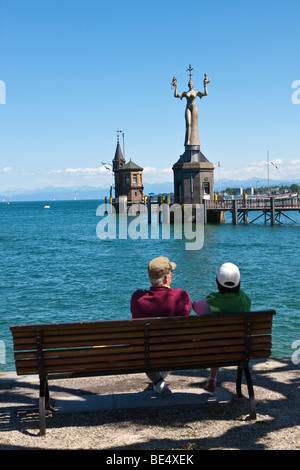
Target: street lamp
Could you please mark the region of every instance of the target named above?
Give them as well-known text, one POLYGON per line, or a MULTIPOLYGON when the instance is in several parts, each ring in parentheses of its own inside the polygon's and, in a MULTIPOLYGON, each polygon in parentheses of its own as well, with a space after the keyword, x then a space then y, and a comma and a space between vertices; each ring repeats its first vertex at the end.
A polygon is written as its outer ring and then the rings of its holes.
MULTIPOLYGON (((111 172, 112 175, 112 165, 110 163, 102 162, 101 163, 105 168, 107 170, 111 172)), ((112 200, 112 191, 113 187, 114 186, 110 185, 110 200, 112 200)))
POLYGON ((258 179, 256 182, 256 198, 258 194, 257 191, 257 185, 260 180, 258 179))

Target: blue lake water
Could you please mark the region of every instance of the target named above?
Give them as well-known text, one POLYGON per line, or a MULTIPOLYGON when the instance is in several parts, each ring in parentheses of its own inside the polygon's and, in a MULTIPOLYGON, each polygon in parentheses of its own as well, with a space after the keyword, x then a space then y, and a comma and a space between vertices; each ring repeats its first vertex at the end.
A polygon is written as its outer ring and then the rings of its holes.
MULTIPOLYGON (((129 306, 132 292, 138 288, 148 288, 147 267, 149 260, 160 255, 166 255, 177 264, 172 286, 189 290, 192 301, 216 290, 215 277, 218 266, 224 262, 230 261, 240 266, 242 286, 252 300, 252 310, 275 308, 277 313, 274 319, 272 356, 292 357, 292 342, 300 339, 299 302, 299 264, 300 214, 296 212, 290 213, 296 224, 285 218, 283 225, 271 226, 263 223, 263 217, 253 224, 231 225, 229 213, 223 225, 208 224, 204 228, 204 247, 199 250, 186 250, 186 240, 182 239, 128 239, 101 240, 97 237, 96 230, 99 220, 96 211, 100 201, 54 201, 50 202, 16 202, 0 204, 0 249, 1 259, 0 282, 0 341, 5 344, 6 364, 0 364, 0 370, 14 370, 12 342, 9 326, 18 324, 120 319, 131 318, 129 306), (51 209, 44 209, 44 204, 49 204, 51 209)), ((253 220, 259 213, 253 213, 248 220, 253 220)))

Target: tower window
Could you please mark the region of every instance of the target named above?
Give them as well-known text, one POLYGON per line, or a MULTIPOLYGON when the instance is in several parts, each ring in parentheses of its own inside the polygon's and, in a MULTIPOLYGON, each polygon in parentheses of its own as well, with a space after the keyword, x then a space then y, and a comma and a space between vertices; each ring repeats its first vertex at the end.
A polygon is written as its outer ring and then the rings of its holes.
POLYGON ((204 182, 203 187, 204 185, 204 194, 210 194, 210 183, 208 182, 204 182))
POLYGON ((127 173, 125 176, 125 184, 128 185, 130 184, 129 176, 127 173))
POLYGON ((134 174, 133 177, 133 183, 136 184, 137 184, 137 174, 134 174))

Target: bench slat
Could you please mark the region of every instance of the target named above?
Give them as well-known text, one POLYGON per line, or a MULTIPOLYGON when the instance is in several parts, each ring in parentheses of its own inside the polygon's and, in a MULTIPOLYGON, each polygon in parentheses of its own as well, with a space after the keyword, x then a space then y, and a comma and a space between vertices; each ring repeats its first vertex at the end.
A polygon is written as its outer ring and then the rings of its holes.
MULTIPOLYGON (((66 334, 74 335, 81 334, 89 334, 93 333, 98 334, 115 334, 119 332, 135 333, 142 332, 145 326, 141 323, 135 327, 130 322, 127 326, 117 325, 109 328, 101 325, 102 321, 98 321, 97 325, 91 324, 84 325, 84 328, 76 327, 64 328, 59 324, 52 324, 51 328, 47 328, 48 324, 33 325, 29 329, 26 325, 23 327, 11 327, 11 330, 15 338, 22 337, 34 338, 37 330, 42 331, 43 335, 48 337, 55 336, 55 337, 60 335, 63 336, 66 334)), ((73 324, 77 326, 77 323, 73 324)))
MULTIPOLYGON (((226 353, 227 352, 244 352, 245 357, 245 344, 238 344, 236 345, 223 345, 218 346, 214 345, 202 347, 195 346, 189 354, 195 356, 199 356, 199 357, 203 354, 226 353)), ((166 356, 181 356, 184 354, 184 350, 180 349, 180 350, 176 349, 168 350, 162 348, 158 350, 150 353, 150 363, 153 358, 161 358, 163 351, 164 361, 166 356)), ((258 350, 262 350, 271 349, 271 342, 264 343, 260 343, 256 345, 252 345, 249 350, 249 355, 251 355, 252 351, 258 350)))
MULTIPOLYGON (((199 347, 206 348, 212 345, 217 345, 219 346, 228 345, 228 338, 219 337, 217 342, 213 337, 208 339, 199 341, 195 340, 196 341, 183 341, 171 343, 152 343, 151 341, 150 351, 158 351, 175 349, 193 349, 199 347)), ((271 343, 271 336, 267 335, 262 336, 251 337, 251 345, 256 344, 271 343)), ((237 338, 230 337, 230 345, 241 345, 245 348, 245 337, 235 337, 237 338)))
MULTIPOLYGON (((45 371, 51 371, 52 366, 55 368, 60 365, 63 366, 66 364, 76 366, 76 364, 86 364, 87 368, 91 363, 97 363, 107 365, 108 369, 111 363, 116 362, 125 362, 128 366, 129 361, 135 360, 139 360, 145 363, 143 353, 136 353, 120 354, 100 356, 101 355, 81 355, 69 357, 60 357, 48 358, 44 359, 43 363, 45 371)), ((26 361, 20 361, 16 360, 16 362, 21 368, 24 364, 27 367, 38 370, 38 361, 35 359, 29 359, 26 361)))
MULTIPOLYGON (((108 350, 106 346, 96 346, 83 349, 72 348, 61 350, 63 349, 45 350, 43 352, 43 357, 45 358, 58 357, 62 356, 67 357, 78 356, 79 352, 82 355, 103 355, 107 354, 106 350, 108 350)), ((141 346, 122 345, 118 346, 108 346, 112 350, 117 350, 117 351, 121 348, 126 348, 126 352, 144 352, 145 349, 144 344, 141 346)), ((16 360, 36 359, 36 351, 21 351, 14 354, 16 360)))
POLYGON ((216 314, 199 316, 183 317, 177 317, 174 322, 170 322, 170 318, 164 318, 158 319, 161 321, 152 321, 154 319, 148 319, 152 322, 150 326, 152 330, 159 330, 165 327, 167 328, 171 328, 173 324, 181 324, 182 327, 187 328, 194 328, 196 323, 197 327, 199 324, 203 328, 207 326, 222 325, 231 325, 244 324, 247 319, 254 323, 254 324, 267 321, 272 321, 273 315, 268 311, 267 313, 257 312, 262 314, 257 315, 253 315, 253 312, 249 314, 245 313, 227 314, 216 314))
MULTIPOLYGON (((117 340, 109 339, 85 341, 70 342, 44 343, 44 349, 46 350, 57 349, 78 348, 95 347, 119 345, 125 344, 136 345, 144 345, 144 339, 140 338, 138 339, 130 338, 132 339, 126 338, 122 338, 117 340)), ((30 344, 31 345, 26 344, 22 345, 17 345, 14 347, 15 351, 22 351, 29 350, 33 351, 36 350, 36 345, 30 344)))
MULTIPOLYGON (((186 358, 187 357, 166 358, 164 362, 164 370, 172 370, 173 368, 180 369, 180 367, 192 369, 195 368, 202 368, 206 364, 228 363, 232 362, 236 364, 242 363, 245 359, 245 356, 243 352, 236 352, 232 353, 228 352, 229 353, 215 354, 210 354, 201 356, 201 362, 198 357, 190 356, 188 362, 186 358)), ((270 351, 260 350, 252 353, 249 359, 261 358, 265 358, 270 357, 270 351)), ((150 362, 150 368, 161 369, 161 363, 160 359, 155 359, 150 362)))
MULTIPOLYGON (((94 333, 78 335, 74 335, 67 332, 63 335, 49 336, 43 333, 43 345, 45 349, 69 347, 84 347, 96 345, 112 344, 117 344, 127 341, 132 344, 142 344, 144 341, 144 331, 135 332, 135 333, 123 331, 112 334, 94 334, 94 333)), ((166 338, 173 335, 174 341, 176 341, 175 332, 177 336, 187 335, 204 338, 204 334, 208 337, 217 333, 223 334, 225 338, 229 331, 235 335, 245 335, 245 326, 241 324, 227 326, 222 324, 212 327, 198 327, 191 329, 187 328, 183 328, 179 330, 172 328, 150 331, 150 336, 152 341, 161 337, 166 338)), ((24 350, 32 350, 36 349, 36 339, 33 335, 31 338, 25 337, 14 338, 14 348, 19 351, 24 350)), ((251 326, 251 330, 252 334, 260 334, 271 333, 272 322, 260 322, 251 326)))
POLYGON ((51 331, 57 332, 58 331, 64 332, 80 330, 81 331, 91 329, 96 332, 99 331, 113 331, 117 330, 122 331, 129 328, 133 331, 142 329, 145 323, 151 322, 151 329, 162 328, 165 323, 170 327, 170 324, 181 323, 188 327, 198 323, 205 324, 214 324, 217 320, 219 324, 224 323, 230 323, 234 324, 242 318, 250 318, 251 321, 258 322, 262 319, 271 319, 276 312, 272 310, 267 311, 253 312, 234 314, 216 314, 204 316, 198 316, 163 318, 135 319, 104 321, 66 323, 62 323, 27 325, 15 325, 9 326, 12 332, 14 337, 21 336, 25 333, 33 335, 37 327, 44 332, 52 333, 51 331))
MULTIPOLYGON (((92 333, 88 334, 82 334, 72 335, 67 332, 62 335, 50 336, 42 335, 43 348, 47 349, 79 347, 98 346, 102 346, 108 344, 114 345, 123 344, 144 344, 144 331, 135 334, 123 332, 117 334, 96 334, 92 333)), ((24 337, 14 338, 14 347, 15 351, 30 350, 36 350, 37 344, 35 335, 30 338, 24 337)))
MULTIPOLYGON (((224 332, 222 331, 217 333, 208 333, 201 335, 188 335, 177 333, 177 336, 164 336, 154 337, 150 336, 149 341, 150 344, 169 343, 176 343, 180 341, 186 341, 190 340, 201 341, 208 339, 213 339, 217 341, 219 339, 227 339, 227 342, 231 338, 245 338, 245 331, 228 331, 224 332)), ((258 336, 267 334, 271 333, 271 329, 262 329, 260 330, 255 330, 254 334, 258 336)))
MULTIPOLYGON (((120 363, 116 362, 110 364, 110 367, 104 364, 102 365, 90 363, 88 365, 84 364, 76 364, 76 366, 73 364, 67 364, 60 366, 53 367, 49 370, 45 369, 45 374, 73 373, 77 373, 81 372, 86 374, 90 372, 99 372, 99 375, 121 374, 132 373, 127 371, 129 370, 137 372, 142 372, 145 370, 144 361, 131 361, 130 363, 126 362, 120 363)), ((38 373, 30 367, 23 366, 19 368, 19 375, 35 375, 38 373)))

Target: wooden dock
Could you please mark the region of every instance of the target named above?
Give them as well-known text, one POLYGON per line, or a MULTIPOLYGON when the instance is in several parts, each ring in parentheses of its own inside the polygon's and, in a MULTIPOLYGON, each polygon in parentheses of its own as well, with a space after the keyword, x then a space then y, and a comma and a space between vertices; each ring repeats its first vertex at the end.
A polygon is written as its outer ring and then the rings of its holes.
MULTIPOLYGON (((232 216, 232 222, 235 226, 239 223, 253 223, 259 219, 263 218, 265 224, 269 223, 272 225, 281 224, 284 217, 295 223, 297 223, 288 213, 295 211, 300 212, 300 197, 296 194, 287 196, 255 197, 246 197, 234 199, 222 199, 217 201, 206 199, 202 201, 204 212, 204 224, 211 223, 225 223, 225 213, 230 212, 232 216), (248 215, 252 212, 260 212, 253 220, 249 221, 248 215)), ((148 222, 151 223, 152 216, 156 211, 158 223, 164 223, 161 208, 167 205, 171 212, 174 201, 168 197, 158 197, 156 201, 153 197, 145 198, 144 203, 140 203, 140 207, 144 208, 141 212, 148 212, 148 222)), ((107 209, 109 213, 109 205, 112 204, 117 212, 121 211, 118 201, 110 200, 109 204, 106 197, 107 209)), ((121 212, 125 211, 136 204, 126 201, 125 205, 121 212)), ((172 223, 172 216, 167 216, 167 223, 172 223)), ((184 211, 184 204, 177 204, 177 206, 181 206, 184 211)))
POLYGON ((284 217, 295 223, 297 223, 293 218, 286 214, 286 212, 296 211, 300 212, 300 199, 296 194, 291 196, 273 196, 266 198, 257 197, 234 199, 224 199, 216 201, 208 200, 203 200, 206 216, 206 220, 212 219, 214 212, 221 223, 221 213, 228 211, 232 213, 232 222, 235 226, 240 222, 252 223, 263 217, 265 225, 268 221, 272 225, 279 223, 283 223, 282 218, 284 217), (258 211, 260 214, 249 222, 248 217, 249 213, 258 211))

